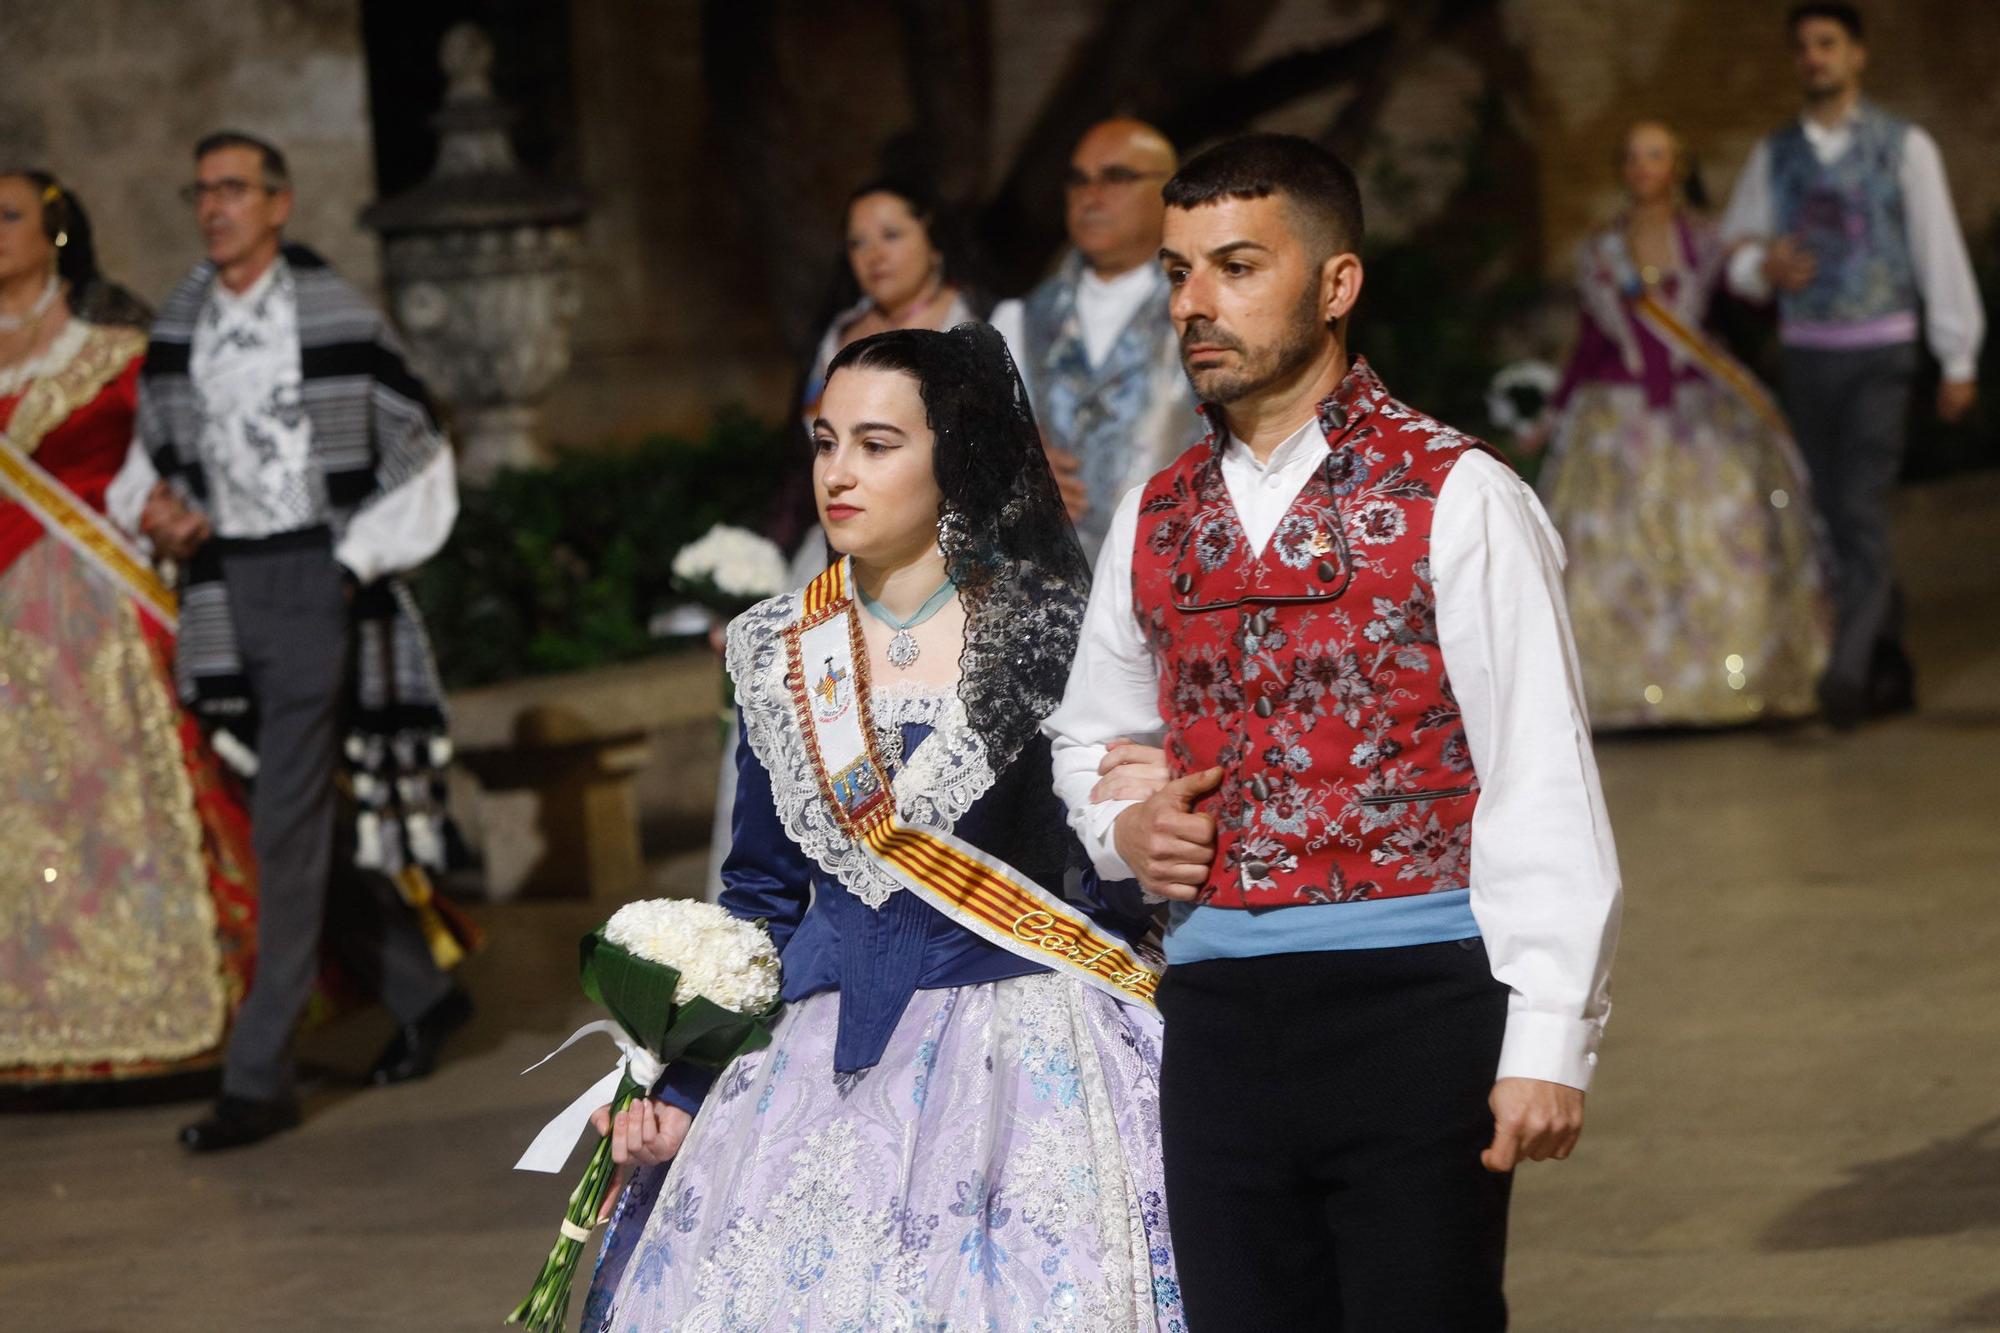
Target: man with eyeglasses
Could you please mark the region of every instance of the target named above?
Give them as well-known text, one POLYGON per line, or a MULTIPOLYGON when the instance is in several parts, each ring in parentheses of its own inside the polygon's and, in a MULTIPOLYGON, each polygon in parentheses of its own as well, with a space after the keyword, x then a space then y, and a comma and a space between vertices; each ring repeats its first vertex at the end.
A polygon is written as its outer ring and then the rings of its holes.
MULTIPOLYGON (((251 778, 252 835, 259 881, 257 958, 252 983, 228 1040, 221 1097, 213 1113, 181 1130, 183 1145, 199 1152, 251 1144, 298 1123, 291 1038, 318 971, 322 925, 336 868, 337 770, 345 758, 360 814, 352 863, 390 875, 442 867, 441 767, 448 757, 437 678, 412 601, 395 577, 435 554, 451 531, 458 509, 452 454, 386 320, 311 250, 283 241, 295 201, 284 156, 268 142, 225 131, 196 145, 196 178, 186 189, 208 255, 169 297, 154 327, 142 376, 138 439, 109 499, 113 515, 178 564, 180 617, 176 672, 184 699, 216 740, 216 750, 251 778)), ((379 875, 343 886, 335 906, 358 921, 368 953, 355 961, 402 1023, 371 1077, 383 1084, 427 1074, 446 1035, 469 1016, 470 1002, 437 965, 415 918, 379 875)))
POLYGON ((1022 299, 1002 302, 990 320, 1006 339, 1030 391, 1066 503, 1087 553, 1094 561, 1120 495, 1178 454, 1201 434, 1167 311, 1167 287, 1156 260, 1165 208, 1159 189, 1177 166, 1174 147, 1158 130, 1138 120, 1119 118, 1093 125, 1077 144, 1065 179, 1067 232, 1073 248, 1054 275, 1022 299))

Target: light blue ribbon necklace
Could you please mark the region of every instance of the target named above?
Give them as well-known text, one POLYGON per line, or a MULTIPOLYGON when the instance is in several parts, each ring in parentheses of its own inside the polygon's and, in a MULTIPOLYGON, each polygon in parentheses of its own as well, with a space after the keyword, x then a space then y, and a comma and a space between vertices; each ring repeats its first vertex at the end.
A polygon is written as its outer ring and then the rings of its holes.
POLYGON ((948 576, 942 584, 908 619, 898 619, 856 583, 855 590, 861 606, 871 615, 896 630, 886 652, 888 663, 902 671, 915 664, 920 655, 919 645, 910 631, 930 619, 943 608, 955 592, 955 585, 948 576))

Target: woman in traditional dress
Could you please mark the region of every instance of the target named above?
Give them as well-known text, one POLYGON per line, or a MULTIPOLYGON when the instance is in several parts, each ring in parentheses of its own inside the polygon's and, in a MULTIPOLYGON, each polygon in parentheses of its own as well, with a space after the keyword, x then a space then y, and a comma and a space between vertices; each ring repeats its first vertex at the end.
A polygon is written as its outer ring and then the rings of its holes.
MULTIPOLYGON (((832 360, 842 348, 868 335, 894 329, 947 329, 978 318, 959 270, 966 262, 954 228, 927 189, 911 181, 884 179, 865 184, 850 196, 843 218, 844 272, 837 286, 840 308, 823 335, 805 381, 800 408, 807 432, 812 428, 832 360)), ((810 490, 801 479, 781 481, 765 529, 789 556, 792 580, 801 586, 826 566, 826 544, 817 522, 810 490)), ((728 845, 728 815, 734 800, 734 767, 725 753, 719 775, 706 892, 711 901, 721 892, 720 866, 728 845)))
POLYGON ((1640 123, 1627 135, 1622 164, 1628 211, 1582 244, 1576 277, 1582 313, 1579 341, 1556 399, 1559 416, 1538 488, 1567 549, 1566 589, 1592 722, 1599 730, 1722 725, 1807 716, 1816 710, 1814 687, 1827 655, 1829 626, 1822 562, 1805 472, 1784 420, 1761 385, 1701 328, 1726 259, 1711 225, 1687 206, 1687 157, 1674 133, 1657 123, 1640 123))
POLYGON ((174 601, 139 552, 104 519, 106 495, 131 445, 147 311, 97 272, 89 218, 76 198, 45 172, 0 171, 0 657, 0 1083, 46 1084, 127 1078, 213 1064, 229 1017, 243 996, 254 945, 253 874, 244 804, 177 700, 172 680, 174 601))
POLYGON ((1164 1329, 1181 1327, 1161 1185, 1153 974, 1124 941, 1144 919, 1136 885, 1097 885, 1050 789, 1048 743, 1036 728, 1060 699, 1085 600, 1087 573, 1004 342, 988 327, 888 332, 836 354, 814 428, 813 488, 829 539, 843 558, 802 591, 767 600, 731 624, 727 652, 742 715, 738 789, 723 906, 767 923, 782 954, 786 1004, 769 1048, 735 1061, 711 1085, 699 1070, 671 1065, 655 1093, 609 1124, 616 1160, 641 1166, 618 1203, 584 1316, 585 1329, 1164 1329), (1060 896, 1071 882, 1087 906, 1060 896))

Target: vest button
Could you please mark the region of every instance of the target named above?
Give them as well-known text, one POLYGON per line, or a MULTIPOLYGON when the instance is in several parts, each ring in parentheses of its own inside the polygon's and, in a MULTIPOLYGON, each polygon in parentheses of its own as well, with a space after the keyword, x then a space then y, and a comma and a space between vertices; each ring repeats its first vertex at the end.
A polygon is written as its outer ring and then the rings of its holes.
POLYGON ((1172 581, 1172 585, 1178 593, 1185 595, 1192 591, 1193 580, 1191 575, 1184 571, 1176 574, 1172 581))
POLYGON ((1254 702, 1253 711, 1261 718, 1270 718, 1275 710, 1275 705, 1270 695, 1262 695, 1254 702))
POLYGON ((1254 860, 1246 863, 1243 868, 1244 877, 1248 880, 1263 880, 1268 878, 1270 869, 1266 863, 1254 860))
POLYGON ((1347 425, 1348 415, 1346 409, 1338 403, 1330 404, 1327 410, 1327 420, 1335 430, 1343 429, 1347 425))
POLYGON ((1330 583, 1336 579, 1338 571, 1333 562, 1322 560, 1316 565, 1316 574, 1321 582, 1330 583))

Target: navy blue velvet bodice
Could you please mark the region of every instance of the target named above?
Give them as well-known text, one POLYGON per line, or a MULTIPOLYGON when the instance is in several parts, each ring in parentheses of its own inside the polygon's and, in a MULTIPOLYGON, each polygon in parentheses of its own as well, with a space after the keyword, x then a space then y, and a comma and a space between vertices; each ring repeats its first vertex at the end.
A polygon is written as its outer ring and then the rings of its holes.
MULTIPOLYGON (((875 908, 856 898, 787 836, 774 805, 770 776, 744 736, 738 736, 738 791, 732 819, 732 848, 722 867, 722 905, 741 918, 764 919, 781 954, 787 1002, 835 988, 842 993, 835 1069, 846 1073, 874 1065, 914 991, 979 983, 1041 971, 1047 968, 976 936, 909 891, 896 892, 875 908)), ((1073 873, 1083 859, 1052 788, 1049 742, 1038 734, 955 823, 954 835, 1006 862, 1046 888, 1061 894, 1068 876, 1073 893, 1111 928, 1130 931, 1140 925, 1136 885, 1099 886, 1093 872, 1073 873)), ((927 725, 902 726, 903 753, 908 756, 931 731, 927 725)))

